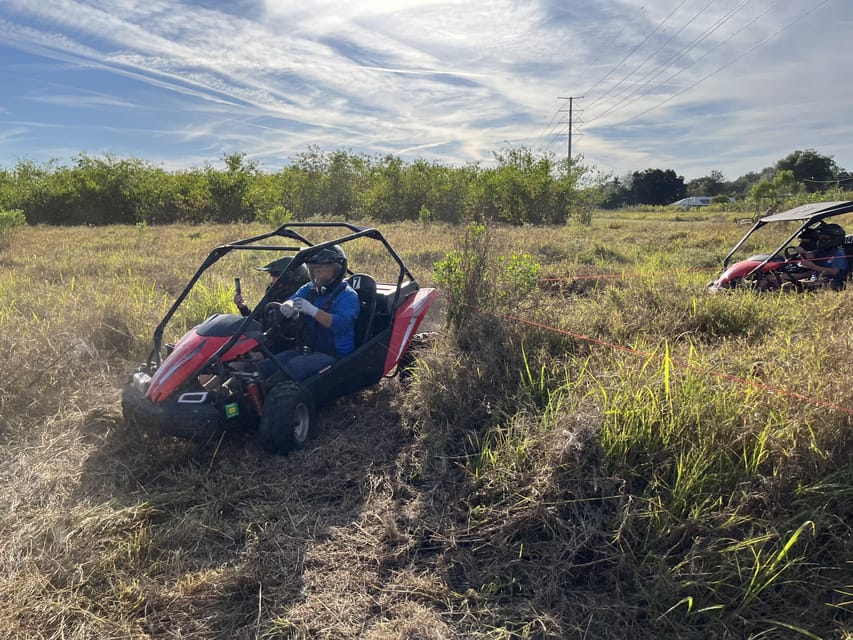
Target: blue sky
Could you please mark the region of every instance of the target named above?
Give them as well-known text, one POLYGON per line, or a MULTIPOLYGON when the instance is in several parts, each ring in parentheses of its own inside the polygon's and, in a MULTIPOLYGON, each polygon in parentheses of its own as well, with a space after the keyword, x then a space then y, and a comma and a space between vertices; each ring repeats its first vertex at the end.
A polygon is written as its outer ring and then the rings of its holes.
POLYGON ((0 19, 0 167, 10 168, 22 160, 69 163, 80 153, 138 158, 169 169, 219 165, 224 154, 243 152, 267 171, 277 171, 314 144, 322 150, 426 160, 455 165, 493 162, 493 152, 520 145, 565 157, 568 147, 568 97, 572 96, 572 151, 601 172, 619 175, 648 168, 672 169, 689 180, 720 169, 728 180, 769 166, 795 149, 812 149, 833 157, 840 167, 853 171, 853 85, 848 79, 853 50, 853 4, 847 0, 409 0, 290 1, 258 0, 1 0, 0 19))

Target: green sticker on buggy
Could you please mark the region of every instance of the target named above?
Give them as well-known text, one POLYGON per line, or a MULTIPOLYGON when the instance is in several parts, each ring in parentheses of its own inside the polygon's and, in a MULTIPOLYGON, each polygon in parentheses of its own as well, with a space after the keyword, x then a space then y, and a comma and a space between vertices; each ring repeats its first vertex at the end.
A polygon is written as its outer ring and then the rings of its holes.
POLYGON ((239 407, 237 403, 232 403, 225 405, 225 413, 227 418, 233 418, 239 416, 239 407))

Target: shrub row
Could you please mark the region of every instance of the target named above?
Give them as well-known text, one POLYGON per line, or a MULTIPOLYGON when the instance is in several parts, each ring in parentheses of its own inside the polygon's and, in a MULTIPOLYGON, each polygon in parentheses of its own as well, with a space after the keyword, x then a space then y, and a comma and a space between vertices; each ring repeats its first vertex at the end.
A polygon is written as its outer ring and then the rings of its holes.
POLYGON ((577 163, 559 162, 551 155, 537 155, 525 149, 496 153, 496 167, 486 169, 477 165, 451 167, 419 160, 407 165, 393 156, 369 157, 339 151, 329 154, 311 148, 277 173, 264 172, 243 154, 226 155, 224 171, 207 164, 198 170, 168 171, 141 160, 79 155, 70 166, 21 162, 13 170, 0 170, 0 208, 23 210, 30 224, 76 225, 251 222, 326 216, 342 219, 368 219, 384 222, 423 220, 456 223, 468 220, 493 220, 515 224, 564 223, 571 216, 588 221, 589 213, 600 199, 600 184, 589 180, 590 170, 577 163))

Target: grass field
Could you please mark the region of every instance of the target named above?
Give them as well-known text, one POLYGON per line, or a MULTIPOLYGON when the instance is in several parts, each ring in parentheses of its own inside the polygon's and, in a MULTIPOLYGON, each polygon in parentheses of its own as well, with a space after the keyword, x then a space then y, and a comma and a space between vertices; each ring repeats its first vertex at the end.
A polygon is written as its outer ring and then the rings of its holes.
MULTIPOLYGON (((705 289, 728 250, 747 229, 729 217, 682 213, 670 216, 610 215, 595 218, 591 226, 493 228, 472 248, 487 258, 477 304, 450 326, 443 315, 458 302, 448 290, 429 321, 443 336, 424 358, 406 392, 394 379, 320 410, 320 433, 306 448, 285 457, 266 455, 248 435, 204 445, 143 435, 122 421, 119 397, 129 374, 148 354, 152 329, 212 247, 265 230, 257 226, 23 228, 0 255, 0 435, 0 635, 7 638, 80 639, 402 638, 793 639, 853 640, 853 361, 850 326, 853 290, 807 296, 740 292, 712 296, 705 289), (541 266, 535 291, 516 296, 492 259, 526 253, 541 266)), ((433 286, 435 262, 464 247, 462 227, 397 224, 381 228, 423 285, 433 286)), ((265 276, 239 260, 207 281, 175 329, 179 332, 215 310, 230 310, 233 276, 240 275, 248 299, 260 298, 265 276)), ((354 254, 350 265, 369 272, 372 256, 354 254)))

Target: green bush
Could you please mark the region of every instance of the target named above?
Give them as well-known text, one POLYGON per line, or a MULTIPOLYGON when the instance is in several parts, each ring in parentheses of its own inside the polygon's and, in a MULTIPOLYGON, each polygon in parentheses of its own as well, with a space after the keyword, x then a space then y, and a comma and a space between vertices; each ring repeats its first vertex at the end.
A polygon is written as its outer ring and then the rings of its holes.
POLYGON ((293 213, 285 207, 280 205, 276 205, 267 210, 259 211, 256 215, 256 221, 267 223, 273 227, 277 227, 289 222, 293 219, 293 213))
POLYGON ((542 266, 527 253, 522 253, 509 256, 497 256, 497 271, 495 284, 497 285, 497 301, 503 303, 513 303, 519 300, 536 289, 538 277, 542 266))
POLYGON ((486 289, 489 258, 489 239, 485 226, 472 223, 467 226, 461 247, 445 254, 444 258, 434 264, 434 280, 443 287, 447 302, 447 324, 458 328, 464 325, 471 313, 472 308, 476 308, 487 301, 486 289))
POLYGON ((447 301, 447 323, 458 328, 465 323, 472 311, 488 311, 499 305, 503 307, 517 303, 535 289, 541 266, 528 253, 514 254, 507 256, 498 254, 488 229, 482 225, 473 223, 468 225, 461 247, 445 254, 444 258, 433 266, 435 281, 443 287, 447 301))

